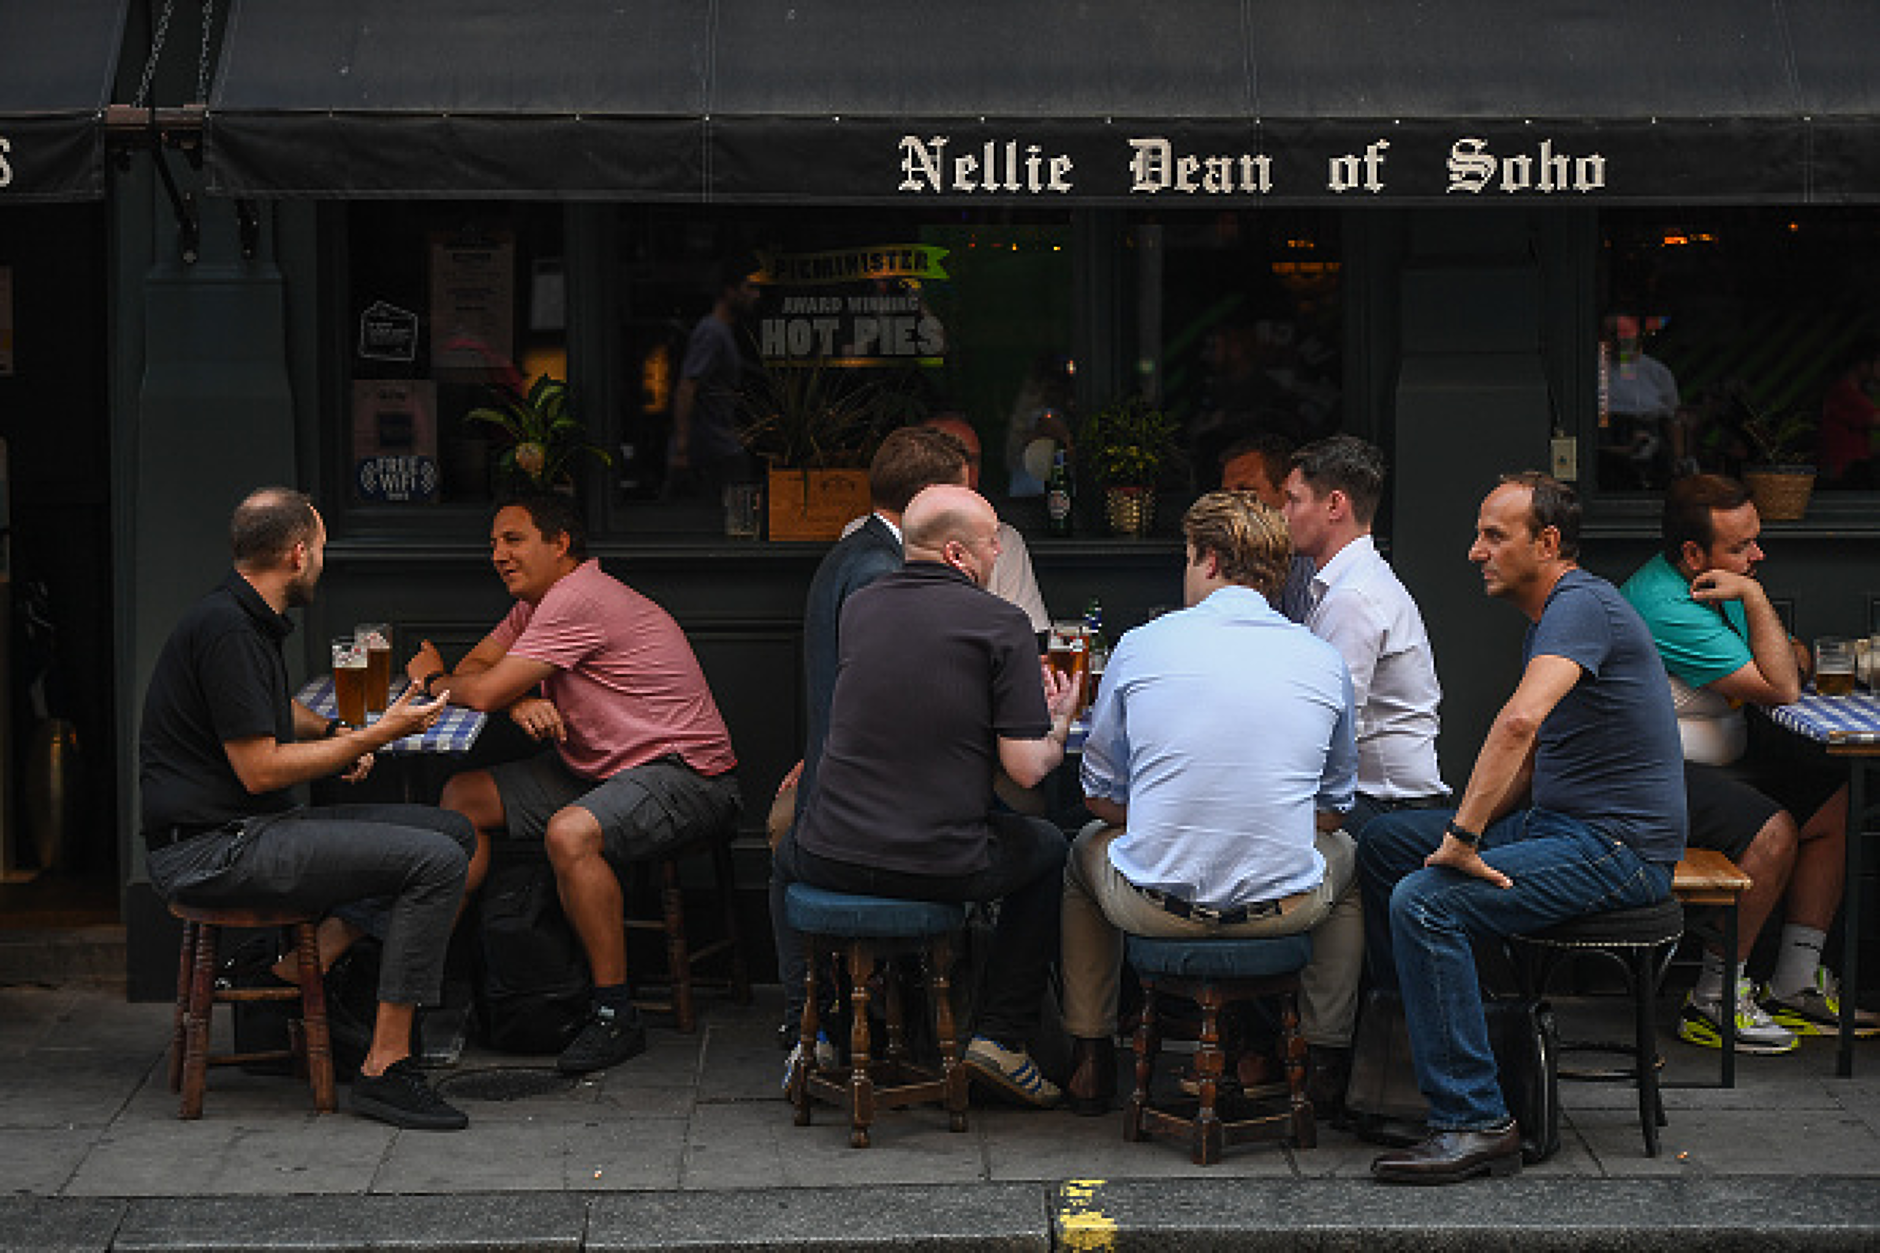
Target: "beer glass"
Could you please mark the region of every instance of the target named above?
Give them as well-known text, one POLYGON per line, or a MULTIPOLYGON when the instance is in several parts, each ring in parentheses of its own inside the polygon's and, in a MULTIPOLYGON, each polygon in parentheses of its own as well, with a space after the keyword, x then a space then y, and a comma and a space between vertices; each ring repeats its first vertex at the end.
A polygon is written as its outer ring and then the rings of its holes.
POLYGON ((1818 693, 1824 696, 1846 696, 1852 694, 1855 684, 1855 655, 1851 640, 1838 637, 1825 637, 1817 640, 1815 656, 1816 670, 1815 680, 1818 693))
POLYGON ((356 636, 336 637, 331 644, 334 690, 337 715, 343 721, 354 726, 365 726, 367 717, 366 698, 367 655, 356 636))
POLYGON ((1090 699, 1088 675, 1089 650, 1088 645, 1088 629, 1081 623, 1053 623, 1047 654, 1048 663, 1065 681, 1074 681, 1080 676, 1085 676, 1085 688, 1072 717, 1081 717, 1090 699))
POLYGON ((365 702, 368 712, 383 712, 388 707, 392 650, 392 629, 390 623, 363 623, 355 627, 355 640, 365 650, 366 660, 365 702))

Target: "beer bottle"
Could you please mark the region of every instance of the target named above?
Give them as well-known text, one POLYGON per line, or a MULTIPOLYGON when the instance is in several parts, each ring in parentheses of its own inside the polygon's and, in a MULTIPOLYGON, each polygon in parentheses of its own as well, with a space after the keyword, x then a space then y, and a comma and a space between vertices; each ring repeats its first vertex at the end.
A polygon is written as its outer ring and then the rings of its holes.
POLYGON ((1072 513, 1073 497, 1071 480, 1063 449, 1055 451, 1053 464, 1046 482, 1047 533, 1055 537, 1066 538, 1072 536, 1073 526, 1072 513))

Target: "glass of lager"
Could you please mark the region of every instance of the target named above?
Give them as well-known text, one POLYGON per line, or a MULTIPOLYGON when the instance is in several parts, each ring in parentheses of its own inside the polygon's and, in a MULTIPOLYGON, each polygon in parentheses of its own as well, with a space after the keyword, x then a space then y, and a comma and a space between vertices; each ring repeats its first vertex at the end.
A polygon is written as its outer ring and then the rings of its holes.
POLYGON ((390 623, 366 623, 355 626, 355 639, 365 651, 367 669, 365 685, 365 701, 368 712, 381 713, 388 707, 392 649, 392 629, 390 623))
POLYGON ((1823 696, 1846 696, 1852 694, 1855 684, 1855 655, 1851 640, 1838 637, 1823 637, 1816 641, 1816 689, 1823 696))
POLYGON ((355 636, 337 637, 331 643, 334 689, 337 717, 352 726, 365 726, 367 717, 366 697, 367 654, 355 636))

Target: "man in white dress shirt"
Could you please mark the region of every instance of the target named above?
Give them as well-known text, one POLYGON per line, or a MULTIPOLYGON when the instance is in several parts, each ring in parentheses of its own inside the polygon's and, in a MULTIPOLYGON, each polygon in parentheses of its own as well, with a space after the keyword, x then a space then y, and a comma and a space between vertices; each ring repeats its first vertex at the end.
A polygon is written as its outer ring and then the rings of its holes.
POLYGON ((1307 590, 1306 627, 1335 646, 1346 662, 1353 684, 1359 764, 1356 801, 1344 828, 1361 841, 1363 827, 1381 812, 1447 806, 1449 791, 1440 778, 1436 749, 1441 695, 1430 642, 1416 604, 1374 545, 1370 530, 1382 495, 1386 464, 1376 446, 1347 434, 1305 445, 1294 453, 1284 485, 1284 511, 1295 549, 1311 559, 1315 570, 1307 590))

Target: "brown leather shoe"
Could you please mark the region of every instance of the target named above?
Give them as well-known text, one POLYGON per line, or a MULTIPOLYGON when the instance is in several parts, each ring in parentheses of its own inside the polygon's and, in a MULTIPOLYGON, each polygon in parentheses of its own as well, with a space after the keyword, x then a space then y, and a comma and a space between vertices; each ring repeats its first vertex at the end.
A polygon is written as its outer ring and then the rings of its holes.
POLYGON ((1113 1039, 1106 1037, 1101 1039, 1073 1038, 1070 1075, 1065 1090, 1066 1103, 1073 1113, 1085 1116, 1098 1116, 1109 1112, 1116 1090, 1116 1059, 1113 1039))
POLYGON ((1481 1131, 1436 1131, 1412 1147, 1380 1155, 1372 1163, 1373 1176, 1383 1182, 1428 1185, 1450 1184, 1485 1174, 1497 1177, 1516 1175, 1521 1168, 1521 1143, 1517 1124, 1510 1118, 1504 1128, 1481 1131))

